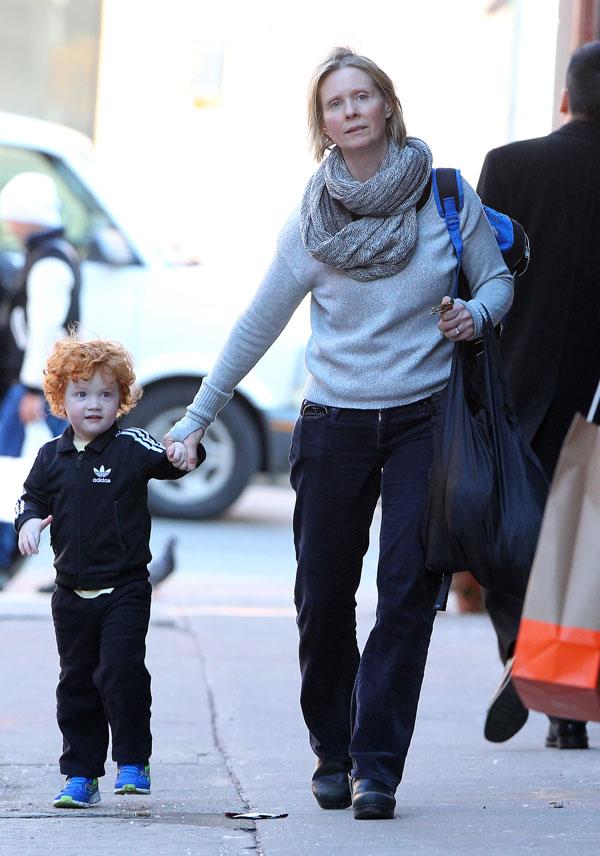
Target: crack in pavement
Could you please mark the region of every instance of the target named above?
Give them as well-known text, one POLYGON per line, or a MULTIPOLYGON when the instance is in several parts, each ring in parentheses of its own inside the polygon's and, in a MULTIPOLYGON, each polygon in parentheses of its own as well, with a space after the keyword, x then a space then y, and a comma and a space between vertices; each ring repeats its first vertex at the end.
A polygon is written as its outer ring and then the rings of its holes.
MULTIPOLYGON (((190 635, 198 658, 206 690, 209 708, 210 725, 214 744, 227 770, 230 779, 246 812, 252 811, 247 795, 244 790, 240 779, 235 771, 233 760, 229 754, 219 733, 216 701, 209 678, 206 659, 199 640, 189 620, 184 616, 180 616, 181 628, 190 635)), ((251 828, 244 831, 253 831, 254 843, 257 856, 266 856, 264 851, 255 822, 251 828)))

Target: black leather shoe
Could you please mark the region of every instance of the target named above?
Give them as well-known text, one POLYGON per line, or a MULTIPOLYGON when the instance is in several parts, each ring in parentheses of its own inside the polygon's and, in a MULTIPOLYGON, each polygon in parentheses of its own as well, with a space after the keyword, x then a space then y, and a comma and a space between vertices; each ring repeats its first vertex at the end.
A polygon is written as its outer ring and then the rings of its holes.
POLYGON ((588 749, 588 736, 585 722, 576 721, 556 718, 551 718, 545 743, 546 747, 562 749, 588 749))
POLYGON ((506 741, 515 735, 526 723, 529 711, 524 706, 516 691, 511 678, 513 658, 507 661, 502 679, 492 699, 488 709, 484 729, 484 736, 489 741, 497 743, 506 741))
POLYGON ((312 779, 312 791, 320 807, 327 810, 344 809, 352 805, 349 777, 349 767, 337 761, 330 761, 323 759, 318 759, 312 779))
POLYGON ((352 803, 354 819, 393 819, 396 802, 394 792, 384 784, 374 779, 354 779, 352 783, 352 803))

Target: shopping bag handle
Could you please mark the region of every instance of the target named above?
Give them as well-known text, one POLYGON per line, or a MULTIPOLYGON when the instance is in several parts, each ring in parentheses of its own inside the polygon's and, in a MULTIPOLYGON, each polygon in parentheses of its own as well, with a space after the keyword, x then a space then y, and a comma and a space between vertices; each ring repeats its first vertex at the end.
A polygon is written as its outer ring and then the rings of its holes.
POLYGON ((599 382, 587 416, 587 423, 593 423, 596 412, 600 403, 600 382, 599 382))

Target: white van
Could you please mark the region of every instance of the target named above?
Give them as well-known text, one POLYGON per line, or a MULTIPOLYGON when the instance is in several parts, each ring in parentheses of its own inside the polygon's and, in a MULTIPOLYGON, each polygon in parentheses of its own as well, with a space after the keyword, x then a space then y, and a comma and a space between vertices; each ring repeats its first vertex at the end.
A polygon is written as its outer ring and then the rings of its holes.
MULTIPOLYGON (((0 112, 0 188, 14 175, 24 171, 38 171, 49 174, 56 181, 62 201, 66 233, 82 255, 81 319, 85 336, 119 339, 132 353, 144 395, 129 420, 161 439, 173 422, 182 415, 215 358, 239 309, 229 304, 222 288, 213 287, 201 265, 165 258, 148 240, 147 234, 120 209, 111 204, 94 168, 91 140, 78 132, 52 123, 0 112)), ((219 515, 238 497, 255 472, 280 472, 286 469, 289 440, 304 380, 303 338, 291 329, 285 332, 242 383, 205 438, 207 460, 199 470, 176 482, 151 481, 149 494, 152 512, 162 516, 203 518, 219 515)), ((0 235, 0 250, 16 249, 5 232, 0 235)))

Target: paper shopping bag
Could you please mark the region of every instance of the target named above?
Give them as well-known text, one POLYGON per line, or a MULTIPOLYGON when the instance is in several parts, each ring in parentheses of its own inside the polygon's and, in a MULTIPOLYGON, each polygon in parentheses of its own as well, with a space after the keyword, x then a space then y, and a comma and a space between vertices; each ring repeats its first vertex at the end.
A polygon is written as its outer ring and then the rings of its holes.
POLYGON ((517 691, 526 706, 553 716, 584 721, 600 719, 600 428, 577 413, 565 441, 551 485, 528 586, 516 647, 512 676, 517 691))

